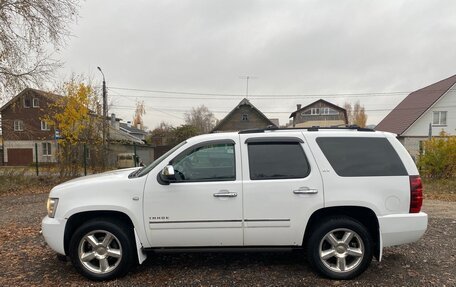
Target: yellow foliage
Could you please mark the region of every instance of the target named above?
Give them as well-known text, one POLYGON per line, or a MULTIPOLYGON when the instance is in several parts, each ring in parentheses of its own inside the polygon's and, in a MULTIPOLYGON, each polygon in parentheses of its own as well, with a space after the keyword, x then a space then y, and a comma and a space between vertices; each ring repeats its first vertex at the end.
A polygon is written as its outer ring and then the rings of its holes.
POLYGON ((96 128, 93 124, 96 120, 96 116, 90 109, 94 104, 96 109, 97 99, 93 86, 87 84, 78 82, 74 79, 64 84, 64 91, 65 95, 51 107, 52 112, 45 120, 52 126, 59 131, 61 139, 59 139, 59 144, 63 146, 68 145, 75 145, 82 142, 86 142, 91 139, 98 138, 92 133, 96 132, 96 128), (88 132, 90 129, 92 132, 88 132))

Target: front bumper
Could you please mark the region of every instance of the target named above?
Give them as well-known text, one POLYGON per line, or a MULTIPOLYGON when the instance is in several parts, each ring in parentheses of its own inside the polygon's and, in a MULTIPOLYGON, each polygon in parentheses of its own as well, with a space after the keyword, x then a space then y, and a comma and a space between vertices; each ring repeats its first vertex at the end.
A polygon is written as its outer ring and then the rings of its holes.
POLYGON ((65 229, 66 219, 62 219, 50 218, 47 215, 42 221, 42 234, 45 240, 49 247, 55 251, 60 254, 65 255, 64 244, 64 233, 65 229))
POLYGON ((397 245, 414 242, 419 240, 424 234, 427 228, 428 220, 428 215, 423 212, 418 213, 406 214, 397 214, 382 216, 378 217, 380 230, 382 238, 383 247, 397 245))

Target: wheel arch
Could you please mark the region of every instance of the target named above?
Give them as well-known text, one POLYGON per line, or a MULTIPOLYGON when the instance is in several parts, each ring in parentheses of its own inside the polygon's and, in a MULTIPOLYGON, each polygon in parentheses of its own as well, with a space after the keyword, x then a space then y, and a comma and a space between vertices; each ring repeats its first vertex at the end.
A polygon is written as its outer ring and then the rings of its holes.
POLYGON ((345 216, 350 217, 358 221, 365 226, 372 238, 374 246, 374 256, 378 259, 380 259, 381 253, 381 238, 378 219, 374 211, 366 207, 356 206, 338 206, 336 207, 328 207, 319 209, 314 212, 309 219, 308 223, 307 223, 302 244, 305 246, 308 239, 312 231, 317 224, 326 218, 334 216, 345 216))
POLYGON ((89 220, 97 218, 108 218, 117 222, 120 222, 130 227, 129 231, 131 236, 134 241, 135 239, 135 233, 134 229, 135 227, 130 217, 126 214, 120 211, 110 210, 101 210, 99 211, 84 211, 76 213, 70 216, 67 221, 65 226, 64 237, 64 250, 66 255, 70 254, 69 253, 69 245, 71 238, 72 234, 76 231, 76 229, 89 220))

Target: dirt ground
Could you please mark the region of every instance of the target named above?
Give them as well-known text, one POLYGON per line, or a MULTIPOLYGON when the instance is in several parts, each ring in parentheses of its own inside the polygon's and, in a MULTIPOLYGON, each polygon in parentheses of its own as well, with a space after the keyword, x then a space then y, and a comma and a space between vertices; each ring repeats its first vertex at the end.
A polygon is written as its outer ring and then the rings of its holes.
POLYGON ((424 209, 430 216, 429 227, 424 237, 416 243, 384 249, 384 257, 382 262, 373 261, 369 269, 357 279, 350 281, 333 281, 321 278, 312 271, 300 252, 229 253, 195 253, 151 254, 144 264, 136 268, 125 277, 118 280, 102 283, 91 282, 79 275, 69 262, 59 261, 54 252, 47 247, 39 233, 41 220, 45 213, 45 201, 48 194, 32 194, 28 195, 6 195, 0 197, 0 286, 178 286, 456 286, 456 202, 425 201, 424 209))

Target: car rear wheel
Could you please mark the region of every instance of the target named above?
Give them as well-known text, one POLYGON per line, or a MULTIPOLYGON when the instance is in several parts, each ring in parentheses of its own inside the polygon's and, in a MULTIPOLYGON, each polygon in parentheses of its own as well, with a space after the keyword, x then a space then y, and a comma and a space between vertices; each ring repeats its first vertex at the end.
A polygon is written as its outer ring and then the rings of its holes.
POLYGON ((321 274, 332 279, 351 279, 362 273, 369 265, 372 259, 372 239, 366 228, 360 222, 348 217, 332 217, 327 219, 320 225, 313 229, 312 233, 307 242, 307 254, 309 263, 321 274))
POLYGON ((133 241, 129 235, 128 226, 121 224, 115 224, 109 221, 95 220, 86 223, 77 229, 71 239, 69 252, 72 263, 81 274, 92 280, 108 280, 125 275, 131 267, 134 261, 134 250, 133 241))

